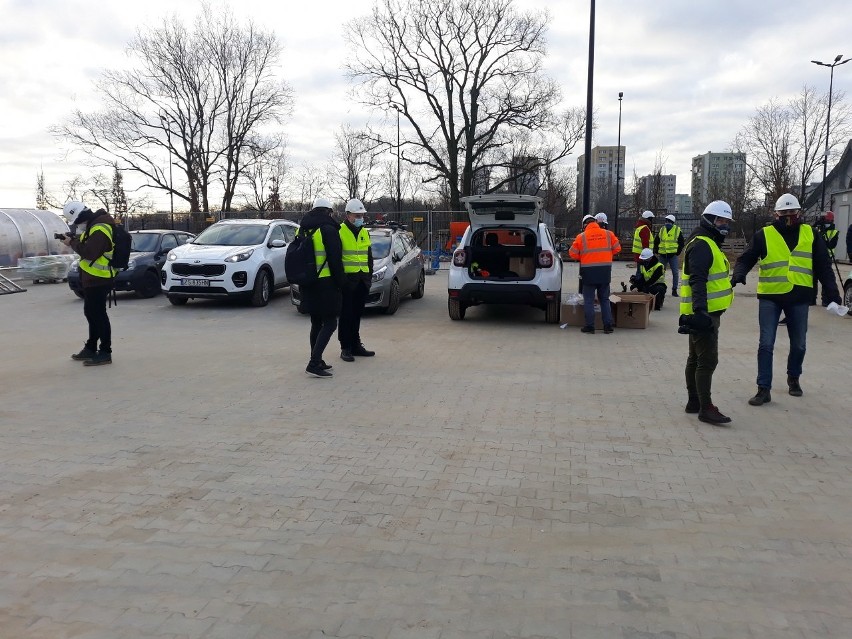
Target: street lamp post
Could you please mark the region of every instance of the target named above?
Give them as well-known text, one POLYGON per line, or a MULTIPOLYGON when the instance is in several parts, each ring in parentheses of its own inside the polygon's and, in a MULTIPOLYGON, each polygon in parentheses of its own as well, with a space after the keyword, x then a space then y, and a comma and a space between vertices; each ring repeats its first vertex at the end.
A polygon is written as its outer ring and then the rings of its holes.
POLYGON ((595 0, 590 0, 590 9, 589 47, 588 60, 587 89, 586 123, 585 128, 585 149, 583 185, 583 209, 581 213, 590 213, 591 159, 593 124, 592 112, 593 108, 593 91, 594 57, 595 15, 595 0))
POLYGON ((821 188, 821 196, 820 211, 825 212, 825 197, 826 183, 827 167, 829 152, 829 144, 830 124, 832 100, 833 80, 833 75, 834 67, 847 63, 851 59, 842 60, 843 55, 840 54, 835 57, 834 62, 830 64, 819 61, 813 60, 811 62, 818 65, 830 68, 830 83, 828 109, 827 113, 826 134, 824 161, 823 178, 821 188))
POLYGON ((622 104, 623 92, 618 92, 619 107, 618 130, 617 153, 617 159, 616 168, 617 172, 616 177, 615 217, 615 235, 618 236, 619 228, 619 207, 620 185, 620 179, 621 147, 620 143, 621 131, 621 126, 622 104))
POLYGON ((390 105, 397 111, 397 143, 396 147, 397 153, 397 179, 396 188, 397 192, 396 194, 398 214, 401 214, 401 166, 400 143, 400 114, 401 110, 399 106, 395 104, 390 105))

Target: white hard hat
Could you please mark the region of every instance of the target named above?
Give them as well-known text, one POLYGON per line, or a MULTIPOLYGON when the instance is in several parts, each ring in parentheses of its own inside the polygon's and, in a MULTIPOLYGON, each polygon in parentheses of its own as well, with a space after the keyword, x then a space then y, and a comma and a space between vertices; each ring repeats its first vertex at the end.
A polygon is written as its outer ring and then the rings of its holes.
POLYGON ((312 209, 317 209, 322 208, 334 210, 332 204, 330 200, 324 197, 319 196, 315 198, 315 199, 312 205, 312 209))
POLYGON ((87 207, 82 202, 76 201, 68 201, 63 208, 63 214, 69 226, 74 224, 77 218, 87 207))
POLYGON ((366 213, 366 209, 360 199, 355 198, 347 201, 345 208, 345 213, 366 213))
POLYGON ((774 211, 792 211, 801 209, 800 203, 794 195, 786 193, 779 197, 775 204, 774 211))
POLYGON ((606 214, 602 212, 600 212, 595 215, 595 220, 599 223, 606 224, 608 223, 608 219, 606 214))
POLYGON ((676 218, 674 215, 670 214, 668 215, 666 215, 664 219, 667 220, 671 221, 673 224, 676 220, 676 218))
POLYGON ((721 217, 727 219, 733 219, 731 207, 725 202, 717 199, 716 201, 710 202, 703 211, 703 215, 713 215, 717 217, 721 217))
POLYGON ((645 248, 640 252, 639 259, 642 260, 647 260, 652 258, 653 256, 653 251, 649 248, 645 248))
POLYGON ((645 219, 652 219, 655 217, 653 212, 649 210, 645 210, 642 214, 641 217, 645 219))
POLYGON ((582 224, 586 224, 587 222, 594 221, 594 216, 587 214, 582 219, 582 224))

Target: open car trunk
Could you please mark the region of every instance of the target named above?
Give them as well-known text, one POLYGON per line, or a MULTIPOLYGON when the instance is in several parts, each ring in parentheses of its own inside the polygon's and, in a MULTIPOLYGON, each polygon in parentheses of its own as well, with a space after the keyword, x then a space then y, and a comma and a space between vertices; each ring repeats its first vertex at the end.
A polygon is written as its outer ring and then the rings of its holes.
POLYGON ((474 231, 466 250, 470 253, 468 261, 469 276, 474 279, 504 281, 524 281, 533 279, 536 274, 536 266, 537 252, 541 249, 537 245, 537 234, 528 227, 499 226, 481 228, 474 231))

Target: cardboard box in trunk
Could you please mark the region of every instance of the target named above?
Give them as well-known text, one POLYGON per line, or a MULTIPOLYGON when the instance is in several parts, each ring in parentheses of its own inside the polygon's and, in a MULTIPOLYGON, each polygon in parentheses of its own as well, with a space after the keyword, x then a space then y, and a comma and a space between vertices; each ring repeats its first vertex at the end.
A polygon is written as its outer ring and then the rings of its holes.
POLYGON ((647 327, 650 315, 654 302, 654 296, 647 293, 631 292, 629 293, 619 293, 612 298, 619 298, 614 304, 614 315, 616 328, 632 328, 643 329, 647 327))

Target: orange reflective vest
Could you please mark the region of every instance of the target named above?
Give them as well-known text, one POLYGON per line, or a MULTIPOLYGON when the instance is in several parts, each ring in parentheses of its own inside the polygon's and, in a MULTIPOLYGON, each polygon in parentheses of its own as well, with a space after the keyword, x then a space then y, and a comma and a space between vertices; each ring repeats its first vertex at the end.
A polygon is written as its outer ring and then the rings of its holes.
POLYGON ((612 232, 602 229, 596 222, 591 222, 586 226, 584 231, 577 236, 569 251, 569 257, 580 261, 581 266, 606 266, 612 263, 613 256, 621 251, 621 247, 617 238, 612 232))

